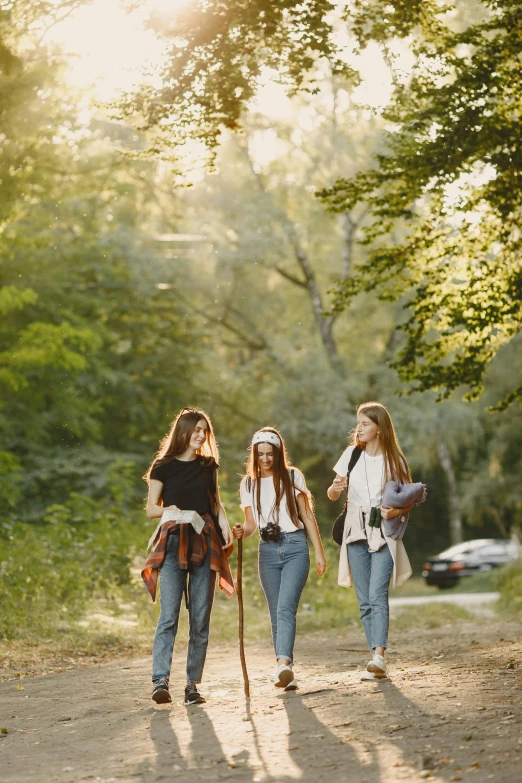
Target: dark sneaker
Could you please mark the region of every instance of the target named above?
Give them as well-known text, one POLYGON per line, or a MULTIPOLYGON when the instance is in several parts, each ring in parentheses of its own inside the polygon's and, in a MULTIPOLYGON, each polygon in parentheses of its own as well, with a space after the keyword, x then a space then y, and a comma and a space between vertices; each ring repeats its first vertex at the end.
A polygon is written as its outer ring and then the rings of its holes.
POLYGON ((152 695, 152 699, 158 704, 170 703, 172 700, 169 691, 169 683, 167 679, 163 678, 153 682, 154 687, 152 695))
POLYGON ((185 689, 185 705, 189 705, 196 704, 205 703, 206 701, 198 691, 196 684, 188 684, 185 689))

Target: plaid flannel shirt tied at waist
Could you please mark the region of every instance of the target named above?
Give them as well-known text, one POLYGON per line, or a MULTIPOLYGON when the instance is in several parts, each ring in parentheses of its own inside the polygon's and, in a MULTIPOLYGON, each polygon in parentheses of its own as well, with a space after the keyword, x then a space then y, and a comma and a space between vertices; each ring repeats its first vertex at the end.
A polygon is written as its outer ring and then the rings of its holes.
POLYGON ((219 588, 229 597, 235 593, 235 588, 233 578, 228 560, 234 548, 232 544, 224 548, 215 527, 215 523, 209 513, 201 515, 205 522, 205 526, 201 534, 196 533, 191 525, 185 524, 179 525, 174 521, 165 522, 160 528, 154 544, 141 573, 142 578, 153 601, 155 601, 160 568, 163 564, 167 550, 168 534, 179 528, 178 555, 178 562, 180 569, 189 570, 191 566, 200 567, 204 561, 209 545, 210 547, 210 569, 216 571, 219 575, 219 588))

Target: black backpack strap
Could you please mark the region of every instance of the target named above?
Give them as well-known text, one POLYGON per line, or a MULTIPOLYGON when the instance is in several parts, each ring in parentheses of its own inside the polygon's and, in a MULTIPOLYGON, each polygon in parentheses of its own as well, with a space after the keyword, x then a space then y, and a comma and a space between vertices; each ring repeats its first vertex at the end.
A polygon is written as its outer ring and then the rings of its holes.
POLYGON ((348 466, 347 477, 348 477, 357 463, 361 455, 363 450, 359 447, 355 446, 352 452, 349 462, 348 466))
POLYGON ((297 495, 295 489, 295 472, 293 468, 290 470, 291 480, 293 490, 294 498, 296 504, 296 508, 298 508, 297 503, 297 495))
POLYGON ((294 481, 295 472, 293 468, 292 468, 290 472, 292 485, 297 513, 299 521, 303 524, 305 534, 308 538, 308 534, 306 528, 299 515, 299 507, 297 501, 297 496, 295 488, 295 479, 294 481))

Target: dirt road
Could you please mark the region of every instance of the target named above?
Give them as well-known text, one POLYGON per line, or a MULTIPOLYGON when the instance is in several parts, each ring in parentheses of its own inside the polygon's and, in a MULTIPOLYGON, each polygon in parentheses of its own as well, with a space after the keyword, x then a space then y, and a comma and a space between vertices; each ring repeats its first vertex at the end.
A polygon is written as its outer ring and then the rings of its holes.
MULTIPOLYGON (((520 625, 478 621, 429 631, 412 631, 390 641, 391 680, 377 685, 360 682, 357 675, 367 659, 359 629, 342 636, 321 634, 298 639, 296 669, 302 688, 293 694, 282 694, 266 679, 273 662, 266 649, 252 646, 246 649, 252 682, 250 709, 244 704, 237 649, 211 646, 203 689, 209 700, 205 706, 186 708, 181 703, 183 681, 178 669, 172 680, 173 706, 151 707, 148 657, 0 684, 0 727, 8 730, 0 739, 0 780, 4 783, 106 783, 172 781, 237 781, 250 783, 304 781, 336 783, 389 783, 418 780, 517 783, 522 779, 522 642, 520 625)), ((180 650, 174 661, 179 666, 184 652, 180 650)))

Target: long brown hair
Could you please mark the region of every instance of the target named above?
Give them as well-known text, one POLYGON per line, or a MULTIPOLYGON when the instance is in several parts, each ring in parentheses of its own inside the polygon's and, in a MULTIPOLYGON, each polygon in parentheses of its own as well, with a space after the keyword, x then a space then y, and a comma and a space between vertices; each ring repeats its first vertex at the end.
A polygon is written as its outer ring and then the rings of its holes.
MULTIPOLYGON (((357 415, 363 414, 378 426, 380 431, 379 437, 384 453, 384 466, 387 479, 392 479, 402 483, 410 483, 412 479, 408 463, 400 447, 393 423, 389 413, 385 406, 380 403, 372 401, 359 405, 357 409, 357 415)), ((351 445, 365 449, 365 444, 359 441, 356 428, 351 434, 351 445)))
MULTIPOLYGON (((270 442, 273 452, 273 479, 276 498, 275 503, 275 510, 276 522, 279 518, 279 510, 281 502, 285 496, 289 514, 293 523, 297 527, 301 527, 295 495, 295 491, 290 476, 291 465, 284 440, 280 433, 276 429, 269 427, 264 427, 258 431, 275 433, 281 440, 281 449, 270 442)), ((250 454, 246 464, 246 471, 255 488, 257 512, 259 517, 261 516, 261 468, 259 458, 258 443, 250 448, 250 454)), ((311 495, 308 500, 311 501, 311 495)))
POLYGON ((202 410, 198 408, 183 408, 176 417, 172 423, 169 431, 162 440, 158 451, 145 475, 143 476, 144 480, 149 481, 152 468, 169 462, 184 453, 189 446, 192 435, 199 421, 203 418, 207 425, 206 441, 196 453, 206 465, 219 462, 219 451, 210 417, 202 410))

